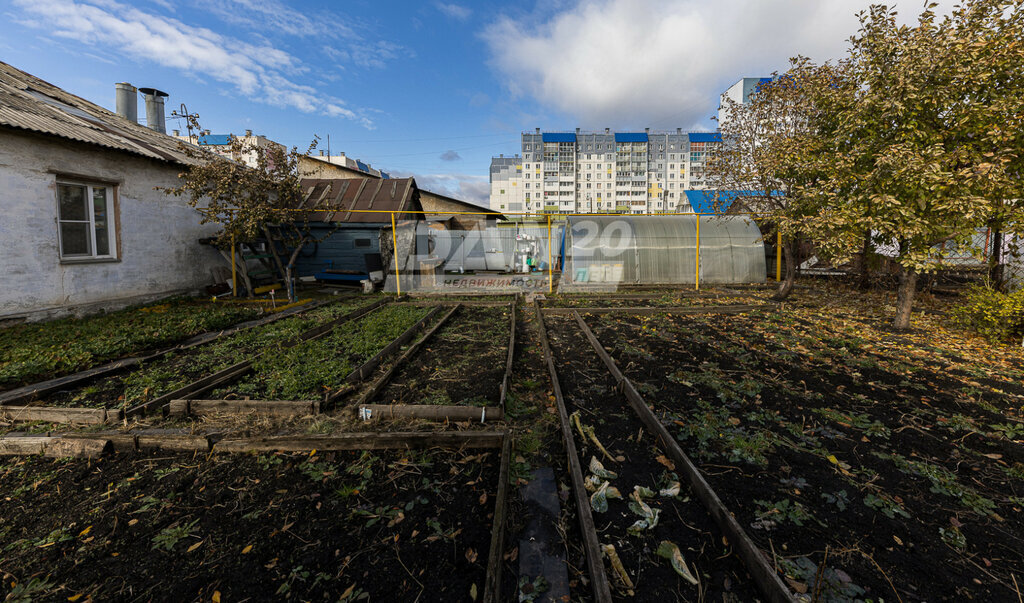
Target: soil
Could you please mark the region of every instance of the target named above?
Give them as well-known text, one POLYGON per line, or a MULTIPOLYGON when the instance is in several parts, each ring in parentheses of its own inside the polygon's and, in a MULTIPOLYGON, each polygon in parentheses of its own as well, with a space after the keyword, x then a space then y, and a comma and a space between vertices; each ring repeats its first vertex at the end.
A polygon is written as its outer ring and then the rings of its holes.
POLYGON ((757 592, 740 559, 736 556, 709 514, 685 486, 677 497, 657 495, 644 501, 661 513, 655 528, 631 534, 627 530, 641 517, 631 510, 629 496, 638 485, 656 492, 679 480, 673 464, 657 446, 653 437, 645 431, 623 395, 616 390, 614 379, 592 349, 573 319, 548 317, 549 332, 568 413, 578 412, 583 425, 594 429, 596 437, 614 458, 607 458, 591 440, 584 440, 577 429, 573 430, 585 477, 594 457, 620 477, 609 481, 622 493, 623 499, 609 499, 607 512, 593 512, 601 544, 613 544, 635 587, 631 593, 607 563, 606 568, 616 599, 651 601, 691 600, 720 600, 724 597, 735 597, 744 601, 758 600, 757 592), (693 585, 677 574, 666 561, 655 553, 663 540, 673 541, 680 548, 686 562, 699 577, 700 585, 693 585))
MULTIPOLYGON (((626 375, 675 429, 685 451, 701 465, 712 485, 759 545, 774 548, 793 583, 832 600, 844 597, 889 598, 896 589, 903 600, 1005 600, 1016 597, 1011 574, 1024 572, 1024 471, 1024 451, 1018 442, 989 431, 991 425, 1006 422, 1024 387, 998 378, 999 389, 984 389, 978 381, 974 401, 962 391, 965 381, 941 365, 947 361, 908 345, 905 357, 873 351, 881 346, 857 340, 868 329, 863 321, 850 325, 793 319, 786 310, 744 316, 587 318, 626 375)), ((902 348, 901 335, 886 335, 902 348)))
POLYGON ((187 457, 121 454, 94 461, 28 458, 8 460, 0 467, 0 536, 1 595, 27 595, 39 600, 126 600, 210 601, 219 591, 221 600, 274 600, 470 601, 483 595, 500 458, 496 451, 464 453, 435 449, 427 451, 187 457))
POLYGON ((461 307, 448 320, 392 378, 378 397, 381 402, 392 404, 429 404, 481 406, 496 406, 500 400, 500 389, 505 370, 510 335, 509 328, 509 307, 461 307))

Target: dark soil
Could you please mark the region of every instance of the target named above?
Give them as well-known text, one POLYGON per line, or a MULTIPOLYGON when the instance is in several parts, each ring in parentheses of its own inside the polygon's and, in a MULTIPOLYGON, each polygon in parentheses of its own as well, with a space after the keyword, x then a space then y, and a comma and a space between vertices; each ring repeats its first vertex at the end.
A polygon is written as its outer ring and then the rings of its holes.
MULTIPOLYGON (((585 476, 592 458, 596 458, 620 477, 610 482, 622 492, 623 500, 609 499, 607 512, 593 512, 600 543, 614 545, 635 586, 635 599, 646 601, 699 600, 721 600, 724 595, 746 601, 757 600, 757 593, 741 561, 733 552, 706 510, 685 485, 677 497, 656 497, 644 500, 654 509, 660 510, 659 522, 654 529, 632 535, 626 530, 641 517, 629 508, 629 496, 637 485, 657 491, 680 478, 673 472, 674 466, 657 446, 653 437, 647 433, 621 393, 616 390, 614 380, 587 341, 573 319, 548 317, 549 332, 568 413, 579 412, 583 425, 593 427, 597 438, 616 460, 608 459, 592 441, 583 439, 577 430, 573 430, 585 476), (681 578, 656 551, 662 540, 670 540, 680 547, 684 558, 701 581, 698 587, 681 578)), ((607 563, 606 571, 619 599, 633 598, 607 563)))
POLYGON ((424 345, 414 357, 398 370, 378 397, 381 402, 395 404, 427 404, 485 406, 498 405, 509 345, 509 307, 461 307, 448 320, 424 345))
POLYGON ((193 457, 118 455, 91 462, 78 460, 16 459, 0 465, 0 544, 0 596, 27 595, 39 600, 123 600, 210 601, 219 591, 221 600, 359 600, 364 592, 370 601, 467 601, 483 594, 500 460, 498 452, 462 453, 434 449, 427 451, 193 457))
POLYGON ((889 598, 895 588, 903 600, 1007 600, 1017 598, 1011 575, 1024 572, 1024 464, 1024 450, 1010 439, 989 431, 992 424, 1007 423, 1006 411, 1019 401, 1020 384, 1001 383, 1005 394, 977 390, 974 403, 963 392, 964 383, 931 356, 928 364, 914 345, 906 345, 905 357, 875 351, 877 345, 858 338, 866 328, 794 319, 785 311, 746 316, 631 318, 589 317, 603 344, 664 419, 674 423, 683 448, 702 465, 712 486, 762 547, 773 547, 793 583, 832 600, 845 597, 889 598))

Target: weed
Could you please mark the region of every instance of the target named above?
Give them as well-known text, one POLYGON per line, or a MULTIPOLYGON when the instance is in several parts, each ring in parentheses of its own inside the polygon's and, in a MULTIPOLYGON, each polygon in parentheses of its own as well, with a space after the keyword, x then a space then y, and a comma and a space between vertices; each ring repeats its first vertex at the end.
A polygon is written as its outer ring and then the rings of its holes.
POLYGON ((939 528, 939 533, 942 540, 950 546, 958 550, 962 550, 966 549, 967 543, 966 538, 956 526, 948 528, 939 528))
POLYGON ((756 504, 762 509, 756 513, 759 520, 769 518, 779 522, 789 521, 798 526, 803 526, 806 521, 814 518, 801 503, 788 499, 784 499, 773 503, 773 502, 761 500, 755 500, 756 504))
POLYGON ((152 539, 153 544, 152 549, 155 550, 163 549, 166 551, 172 551, 177 543, 181 540, 190 536, 199 519, 197 519, 189 523, 166 528, 164 529, 152 539))
POLYGON ((864 504, 870 508, 880 511, 890 519, 894 519, 897 514, 905 518, 910 518, 910 514, 905 509, 889 496, 883 494, 879 496, 869 492, 863 499, 864 504))
POLYGON ((849 499, 845 490, 841 490, 834 493, 822 493, 821 496, 827 503, 835 505, 839 511, 845 511, 849 503, 849 499))

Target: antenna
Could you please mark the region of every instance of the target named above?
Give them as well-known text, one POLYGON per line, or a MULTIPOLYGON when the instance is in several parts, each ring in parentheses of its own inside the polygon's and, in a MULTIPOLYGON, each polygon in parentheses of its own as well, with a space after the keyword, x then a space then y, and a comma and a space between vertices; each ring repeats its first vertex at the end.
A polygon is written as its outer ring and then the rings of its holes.
POLYGON ((332 160, 331 159, 330 142, 330 136, 331 135, 327 134, 327 141, 328 161, 332 160))
POLYGON ((184 118, 186 121, 186 128, 188 132, 189 140, 192 143, 193 127, 198 128, 198 120, 200 116, 198 113, 190 114, 185 104, 181 102, 180 110, 173 110, 171 113, 171 117, 179 120, 184 118))

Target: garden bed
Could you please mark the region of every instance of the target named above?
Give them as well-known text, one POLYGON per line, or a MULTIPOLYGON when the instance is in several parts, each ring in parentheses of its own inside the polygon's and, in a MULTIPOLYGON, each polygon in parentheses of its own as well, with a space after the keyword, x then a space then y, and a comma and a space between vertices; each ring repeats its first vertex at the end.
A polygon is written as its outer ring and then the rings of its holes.
POLYGON ((510 306, 489 308, 481 307, 462 307, 426 341, 419 351, 395 372, 376 400, 388 404, 411 404, 493 406, 499 405, 501 384, 504 376, 510 335, 509 330, 510 306))
POLYGON ((892 334, 882 319, 865 314, 848 299, 834 297, 826 310, 808 298, 805 307, 756 312, 745 316, 659 317, 588 317, 588 322, 624 372, 660 415, 736 517, 760 546, 772 550, 794 589, 826 597, 891 598, 895 591, 906 600, 970 599, 981 600, 1016 599, 1015 577, 1024 573, 1024 452, 1019 441, 1024 435, 1020 353, 995 349, 952 332, 933 319, 922 317, 931 333, 892 334))
POLYGON ((0 501, 0 596, 62 600, 226 600, 261 599, 411 601, 481 600, 484 594, 499 480, 500 452, 493 450, 458 452, 434 448, 429 450, 192 456, 160 454, 118 454, 92 461, 25 457, 3 459, 0 469, 0 487, 6 494, 0 501))
POLYGON ((214 304, 192 299, 176 298, 157 303, 84 318, 67 318, 41 323, 27 323, 0 329, 0 391, 48 378, 52 378, 82 370, 103 362, 131 355, 139 355, 165 347, 201 333, 222 329, 260 315, 262 310, 250 305, 214 304))
POLYGON ((338 318, 355 309, 366 305, 366 300, 351 300, 327 305, 265 325, 252 328, 196 347, 174 352, 132 368, 73 387, 57 391, 33 403, 39 405, 94 408, 130 408, 149 401, 198 379, 264 352, 273 352, 305 331, 338 318))
POLYGON ((254 362, 250 374, 230 386, 214 390, 211 397, 216 399, 248 397, 263 400, 308 400, 321 399, 342 388, 350 374, 377 354, 409 328, 429 313, 431 309, 412 306, 388 305, 366 316, 345 325, 323 336, 284 350, 263 355, 254 362))
POLYGON ((580 457, 595 525, 601 545, 613 545, 631 582, 628 586, 613 566, 605 566, 614 599, 660 600, 720 600, 723 596, 749 600, 758 597, 750 576, 707 511, 676 472, 675 463, 667 457, 616 388, 616 383, 571 318, 545 318, 576 447, 580 457), (679 548, 681 555, 680 571, 688 572, 694 580, 683 578, 659 552, 664 541, 679 548), (614 487, 620 497, 607 496, 614 487), (602 478, 601 470, 613 472, 602 478))

